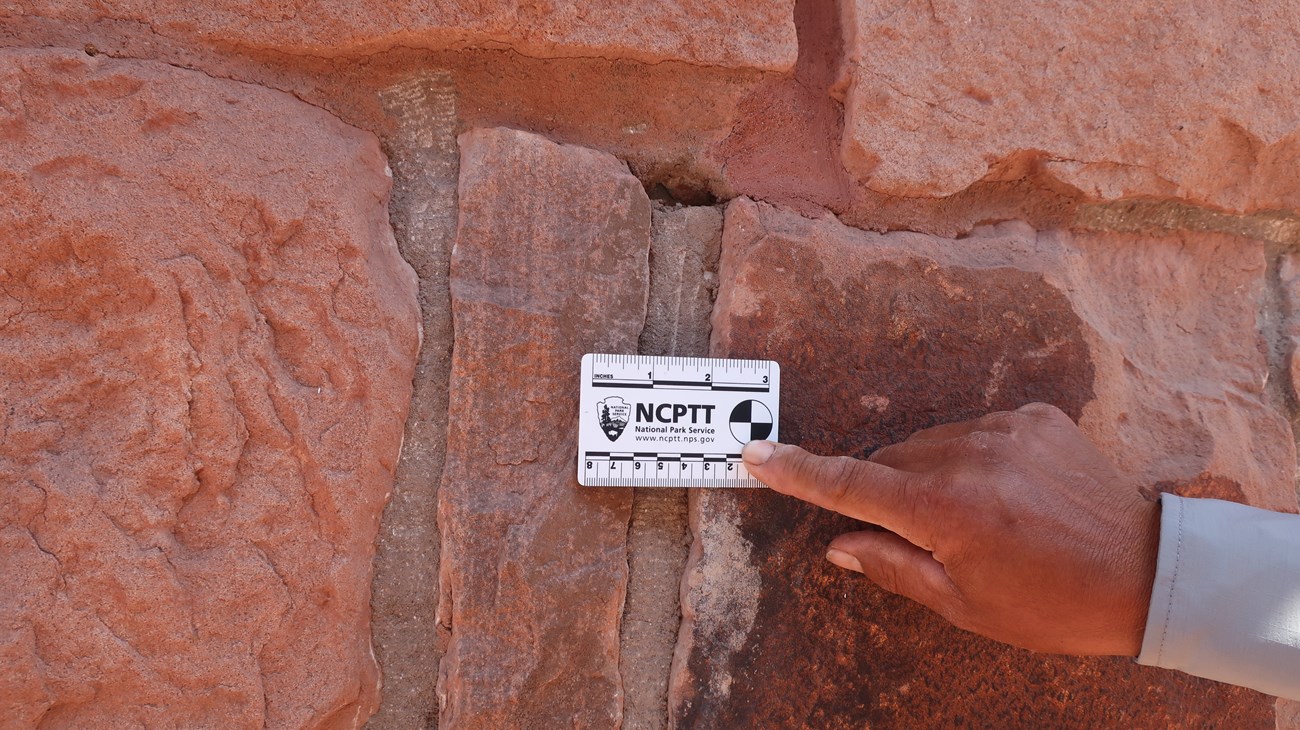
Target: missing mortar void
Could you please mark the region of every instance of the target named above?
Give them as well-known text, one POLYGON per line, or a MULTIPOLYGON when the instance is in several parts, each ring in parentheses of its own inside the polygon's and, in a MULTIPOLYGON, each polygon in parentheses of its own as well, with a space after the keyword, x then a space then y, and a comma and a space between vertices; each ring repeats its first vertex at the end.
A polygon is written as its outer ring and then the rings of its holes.
POLYGON ((670 178, 665 180, 646 183, 646 191, 649 198, 665 204, 694 206, 711 206, 717 203, 717 198, 705 183, 685 181, 679 178, 670 178))

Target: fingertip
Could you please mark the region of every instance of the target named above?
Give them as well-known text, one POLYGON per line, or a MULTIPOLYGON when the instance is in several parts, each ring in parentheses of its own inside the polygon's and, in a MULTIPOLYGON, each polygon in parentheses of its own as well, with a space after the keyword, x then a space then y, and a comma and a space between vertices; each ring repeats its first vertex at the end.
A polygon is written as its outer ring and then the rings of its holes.
POLYGON ((826 557, 828 561, 840 568, 860 573, 864 573, 863 568, 858 558, 847 552, 832 547, 827 550, 826 557))
POLYGON ((747 443, 742 450, 742 458, 745 464, 751 466, 761 466, 767 462, 776 448, 776 444, 770 441, 762 440, 755 440, 747 443))
POLYGON ((844 568, 831 554, 836 553, 856 558, 860 572, 887 591, 908 597, 941 612, 951 594, 949 589, 950 583, 943 565, 936 560, 931 553, 897 534, 888 531, 864 530, 838 535, 828 546, 827 559, 844 568))

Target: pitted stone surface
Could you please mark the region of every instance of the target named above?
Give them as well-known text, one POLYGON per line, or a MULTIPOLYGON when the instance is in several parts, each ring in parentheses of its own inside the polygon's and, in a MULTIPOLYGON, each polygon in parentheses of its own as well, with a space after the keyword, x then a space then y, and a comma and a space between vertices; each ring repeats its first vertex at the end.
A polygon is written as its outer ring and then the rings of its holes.
MULTIPOLYGON (((714 356, 774 358, 782 363, 782 438, 820 453, 862 456, 924 427, 1038 401, 1055 403, 1076 419, 1139 487, 1208 491, 1272 508, 1295 508, 1290 476, 1296 460, 1285 421, 1264 402, 1265 360, 1254 324, 1265 271, 1261 246, 1220 234, 1171 234, 1137 243, 1128 235, 1039 234, 1019 223, 984 229, 958 243, 920 234, 871 234, 742 200, 729 205, 724 236, 720 295, 714 318, 714 356)), ((684 623, 671 699, 677 727, 1025 726, 1029 725, 1159 727, 1222 724, 1263 729, 1273 722, 1272 701, 1256 693, 1112 659, 1075 659, 1035 655, 958 631, 915 603, 881 592, 859 575, 833 568, 822 556, 830 539, 861 524, 772 493, 709 493, 693 502, 691 520, 696 539, 684 592, 684 623)))
POLYGON ((529 58, 597 57, 648 62, 676 61, 699 65, 784 70, 793 65, 797 51, 793 18, 794 0, 771 0, 759 3, 724 0, 624 2, 617 0, 533 2, 514 0, 393 0, 383 3, 365 3, 354 0, 315 0, 309 3, 270 3, 253 0, 218 0, 200 4, 160 3, 149 0, 119 0, 108 5, 62 0, 18 0, 0 8, 0 22, 36 17, 60 20, 63 24, 145 26, 158 37, 194 42, 227 50, 270 50, 295 55, 328 57, 372 54, 399 47, 437 50, 476 48, 509 49, 529 58))
POLYGON ((398 456, 419 336, 414 274, 398 255, 387 220, 388 177, 376 139, 288 95, 153 63, 91 58, 78 51, 0 52, 0 185, 8 198, 0 210, 0 434, 0 712, 19 727, 353 727, 378 704, 378 676, 369 641, 369 591, 374 538, 398 456))
POLYGON ((576 482, 578 367, 583 353, 633 353, 646 315, 651 214, 647 194, 623 163, 607 154, 508 129, 478 129, 460 136, 459 229, 452 259, 451 286, 455 334, 446 464, 439 496, 442 544, 440 620, 451 632, 439 679, 442 728, 565 727, 615 727, 622 715, 618 628, 627 586, 627 533, 632 500, 630 490, 581 489, 576 482))
POLYGON ((1290 40, 1300 34, 1300 19, 1285 1, 1236 0, 1193 8, 1166 0, 1141 0, 1120 6, 1074 2, 1031 5, 945 0, 924 3, 887 0, 849 0, 844 3, 846 114, 843 161, 858 181, 876 192, 905 196, 948 196, 984 178, 1012 173, 1026 154, 1053 175, 1095 197, 1170 196, 1237 210, 1295 207, 1300 201, 1300 186, 1293 172, 1300 150, 1294 89, 1300 86, 1300 48, 1290 40))

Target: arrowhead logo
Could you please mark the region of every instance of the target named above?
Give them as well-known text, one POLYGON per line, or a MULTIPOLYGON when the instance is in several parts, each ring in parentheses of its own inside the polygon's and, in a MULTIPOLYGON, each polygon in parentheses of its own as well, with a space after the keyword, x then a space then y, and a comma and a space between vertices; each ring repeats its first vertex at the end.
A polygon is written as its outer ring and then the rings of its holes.
POLYGON ((623 432, 630 419, 631 409, 629 404, 621 398, 616 396, 611 396, 597 402, 597 414, 602 431, 611 442, 616 441, 623 432))

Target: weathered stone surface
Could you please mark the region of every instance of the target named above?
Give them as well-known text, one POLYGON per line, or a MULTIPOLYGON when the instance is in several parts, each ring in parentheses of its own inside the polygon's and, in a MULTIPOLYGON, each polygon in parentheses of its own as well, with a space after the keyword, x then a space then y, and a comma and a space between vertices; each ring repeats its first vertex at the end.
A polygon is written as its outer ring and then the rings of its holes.
POLYGON ((437 727, 436 675, 444 638, 437 629, 439 538, 436 522, 437 488, 445 455, 446 421, 452 338, 448 269, 456 230, 456 194, 459 154, 456 143, 456 102, 450 73, 422 73, 383 91, 383 103, 397 123, 395 131, 383 139, 394 178, 390 209, 399 249, 418 275, 423 338, 416 368, 411 406, 391 499, 383 514, 376 553, 372 596, 374 644, 382 675, 381 705, 366 727, 372 730, 414 730, 437 727))
POLYGON ((442 538, 440 620, 452 631, 440 672, 441 726, 448 728, 605 727, 618 725, 622 708, 618 661, 619 627, 627 581, 626 535, 632 496, 627 490, 581 489, 576 482, 577 367, 584 352, 633 353, 646 311, 650 205, 643 188, 622 163, 605 153, 554 143, 538 136, 507 129, 479 129, 461 135, 458 236, 452 258, 451 285, 455 334, 446 464, 439 498, 442 538))
POLYGON ((1288 700, 1279 700, 1277 704, 1277 719, 1276 730, 1300 730, 1300 702, 1288 700))
POLYGON ((369 590, 374 537, 398 456, 418 339, 414 276, 397 252, 387 220, 385 163, 375 138, 287 95, 158 64, 91 58, 77 51, 0 53, 0 231, 0 403, 0 648, 5 722, 54 727, 354 727, 377 703, 377 673, 369 642, 369 590))
POLYGON ((335 56, 372 54, 396 47, 437 49, 502 48, 533 57, 607 57, 649 62, 678 61, 692 64, 784 70, 793 64, 797 49, 792 18, 794 0, 755 3, 726 0, 638 3, 601 0, 594 2, 522 3, 517 0, 444 0, 431 7, 429 3, 400 0, 380 4, 343 0, 318 0, 304 7, 244 0, 221 0, 197 5, 146 0, 120 0, 109 5, 62 0, 18 0, 0 8, 0 22, 17 22, 35 16, 86 26, 106 22, 124 25, 141 24, 160 37, 192 39, 213 46, 237 49, 267 49, 295 55, 335 56))
POLYGON ((1140 195, 1177 196, 1236 210, 1296 206, 1300 190, 1294 171, 1300 148, 1294 88, 1300 87, 1300 49, 1290 40, 1300 34, 1300 19, 1285 1, 1236 0, 1194 9, 1165 0, 1141 0, 1120 6, 1084 3, 1023 4, 947 0, 925 3, 849 0, 845 4, 847 102, 843 163, 867 188, 891 195, 944 197, 988 176, 996 177, 1026 154, 1042 162, 1052 174, 1092 196, 1107 198, 1140 195))
POLYGON ((1135 483, 1200 496, 1215 496, 1271 509, 1295 511, 1295 445, 1287 421, 1269 404, 1265 389, 1268 372, 1266 346, 1256 323, 1267 283, 1264 247, 1256 241, 1218 233, 1171 232, 1162 234, 1081 234, 1062 243, 1068 253, 1060 274, 1048 271, 1059 288, 1068 292, 1077 315, 1089 324, 1091 359, 1095 366, 1097 398, 1085 407, 1080 425, 1135 483))
MULTIPOLYGON (((728 207, 714 339, 714 355, 775 358, 783 365, 782 435, 817 452, 864 455, 924 427, 1036 401, 1053 402, 1071 414, 1118 464, 1134 486, 1221 490, 1269 508, 1295 508, 1291 477, 1296 458, 1285 421, 1264 403, 1265 360, 1254 321, 1265 274, 1262 246, 1221 234, 1170 234, 1138 241, 1127 235, 1038 234, 1022 224, 1003 224, 958 242, 917 234, 871 234, 846 228, 832 218, 814 221, 741 199, 728 207)), ((822 557, 827 541, 859 524, 769 492, 707 493, 692 506, 693 545, 672 701, 678 727, 885 727, 1272 726, 1273 701, 1258 694, 1114 659, 1074 659, 1035 655, 961 632, 913 602, 883 593, 860 576, 833 568, 822 557)))

